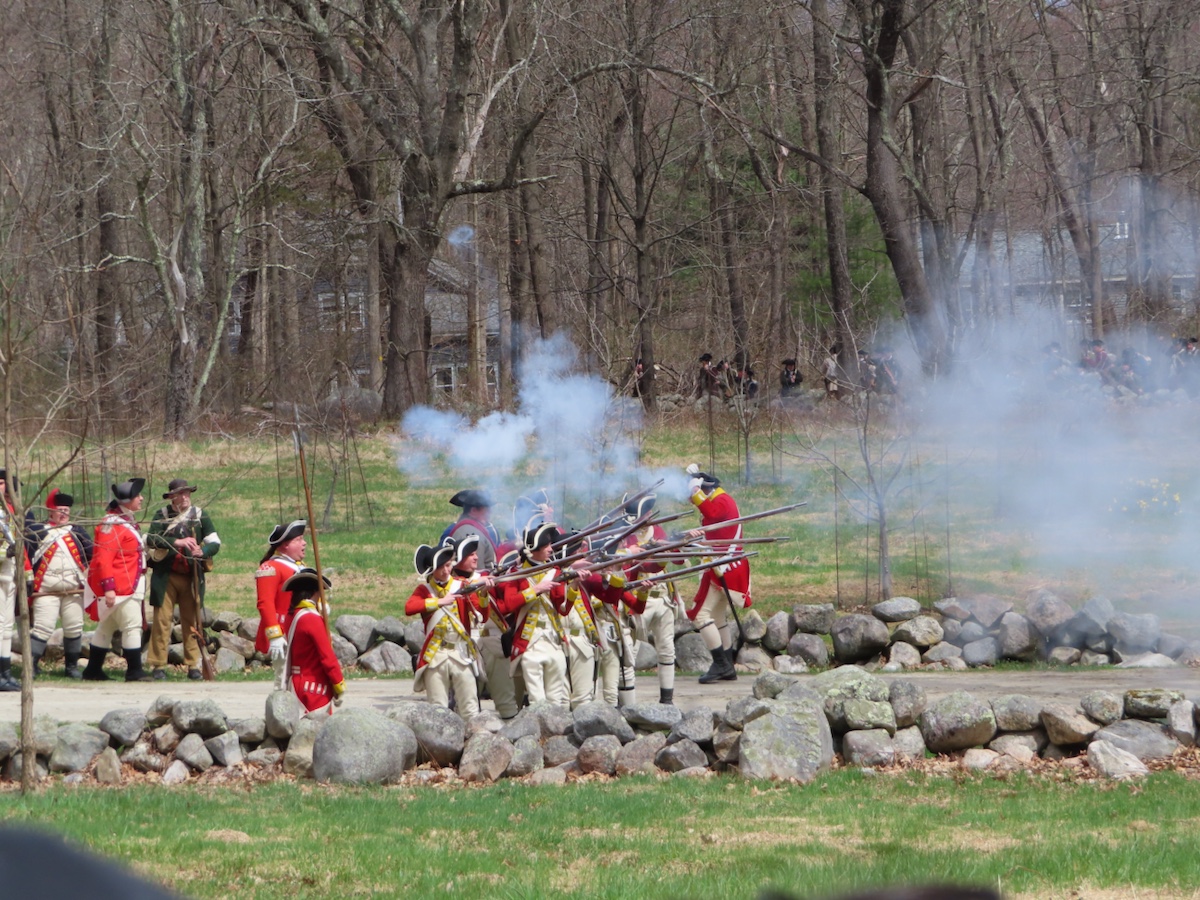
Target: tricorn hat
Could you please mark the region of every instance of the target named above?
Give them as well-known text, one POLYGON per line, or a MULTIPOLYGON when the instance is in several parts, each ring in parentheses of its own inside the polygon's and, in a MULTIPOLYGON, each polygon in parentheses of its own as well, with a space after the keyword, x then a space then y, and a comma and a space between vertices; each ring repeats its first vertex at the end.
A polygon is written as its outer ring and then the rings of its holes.
POLYGON ((515 567, 519 562, 519 551, 515 549, 507 552, 497 561, 496 568, 496 572, 505 572, 515 567))
POLYGON ((454 558, 456 541, 452 538, 446 538, 441 545, 435 548, 424 544, 419 546, 414 555, 414 566, 417 574, 423 577, 428 577, 437 569, 454 558))
POLYGON ((305 520, 295 520, 285 525, 276 525, 268 537, 268 544, 272 547, 278 547, 304 534, 307 524, 305 520))
POLYGON ((720 486, 721 483, 719 478, 713 475, 710 475, 704 472, 698 472, 695 477, 701 478, 701 488, 706 494, 720 486))
POLYGON ((49 509, 53 509, 61 507, 72 507, 75 499, 70 495, 60 491, 55 488, 48 493, 45 506, 49 509))
POLYGON ((114 499, 120 502, 126 502, 131 501, 141 494, 145 484, 145 478, 135 477, 123 482, 119 484, 113 484, 111 488, 114 499))
POLYGON ((631 501, 626 502, 623 508, 626 521, 631 524, 654 509, 656 502, 656 496, 653 492, 644 496, 631 501))
MULTIPOLYGON (((788 366, 794 367, 798 364, 795 358, 787 358, 782 361, 782 363, 785 367, 788 366)), ((836 352, 835 350, 830 352, 836 352)))
MULTIPOLYGON (((298 570, 284 582, 283 589, 294 593, 299 592, 309 596, 318 592, 318 576, 316 570, 310 567, 305 567, 298 570)), ((321 578, 327 590, 331 587, 331 580, 322 574, 321 578)))
POLYGON ((699 358, 699 362, 707 362, 712 361, 713 357, 711 353, 706 352, 701 354, 699 358))
POLYGON ((544 523, 536 527, 525 531, 523 535, 523 543, 527 551, 534 551, 556 542, 562 538, 563 534, 555 523, 544 523))
POLYGON ((458 492, 450 498, 449 503, 464 510, 478 507, 489 507, 493 505, 490 496, 483 489, 466 489, 458 492))
POLYGON ((446 541, 453 541, 454 561, 457 564, 461 564, 468 556, 478 551, 480 540, 478 534, 471 534, 459 539, 447 538, 446 541))
POLYGON ((198 488, 194 485, 189 485, 187 479, 174 479, 169 482, 168 491, 162 495, 163 499, 170 499, 173 495, 184 492, 195 492, 198 488))

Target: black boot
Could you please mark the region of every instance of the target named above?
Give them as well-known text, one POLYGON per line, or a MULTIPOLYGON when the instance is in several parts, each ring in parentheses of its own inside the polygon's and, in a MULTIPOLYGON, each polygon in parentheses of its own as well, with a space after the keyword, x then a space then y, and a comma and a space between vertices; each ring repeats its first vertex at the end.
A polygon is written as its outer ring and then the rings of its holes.
POLYGON ((0 692, 19 692, 21 689, 20 683, 12 677, 11 668, 11 657, 0 658, 0 692))
POLYGON ((30 636, 31 653, 33 661, 33 675, 36 679, 41 673, 40 666, 40 661, 46 652, 47 644, 45 640, 30 636))
POLYGON ((720 676, 720 680, 727 681, 736 681, 738 676, 735 669, 736 653, 733 648, 725 649, 726 658, 728 665, 727 671, 720 676))
POLYGON ((64 638, 65 668, 65 675, 69 678, 79 680, 83 674, 78 665, 81 654, 82 644, 82 637, 74 637, 72 638, 64 638))
POLYGON ((125 676, 125 682, 137 682, 152 681, 152 676, 142 668, 141 648, 133 649, 123 650, 122 654, 127 662, 127 668, 125 676))
POLYGON ((88 663, 81 676, 82 680, 95 681, 106 681, 111 679, 103 670, 103 664, 109 649, 92 645, 88 663))
POLYGON ((726 652, 723 648, 719 647, 710 651, 712 658, 712 664, 707 672, 699 678, 699 683, 707 684, 720 680, 729 680, 731 673, 735 679, 737 674, 733 671, 733 665, 726 652))
POLYGON ((673 705, 673 689, 660 688, 660 696, 659 703, 666 705, 673 705))

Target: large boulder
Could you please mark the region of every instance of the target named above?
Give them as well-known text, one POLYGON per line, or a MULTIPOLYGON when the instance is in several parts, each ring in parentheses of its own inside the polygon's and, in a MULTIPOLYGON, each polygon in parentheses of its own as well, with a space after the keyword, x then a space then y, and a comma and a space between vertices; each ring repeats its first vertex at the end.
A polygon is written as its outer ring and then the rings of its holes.
POLYGON ((107 712, 99 721, 99 729, 109 735, 117 746, 131 746, 137 742, 146 728, 147 724, 147 717, 138 708, 125 708, 107 712))
POLYGON ((266 700, 264 721, 266 732, 269 736, 278 740, 290 738, 294 734, 303 713, 299 699, 290 691, 272 691, 266 700))
POLYGON ((1149 770, 1137 756, 1124 749, 1105 740, 1097 740, 1088 745, 1087 759, 1090 766, 1101 776, 1115 780, 1130 780, 1144 777, 1149 774, 1149 770))
POLYGON ((335 631, 352 644, 359 655, 365 652, 371 647, 378 623, 374 617, 365 615, 350 615, 344 614, 337 617, 334 623, 335 631))
POLYGON ((195 733, 207 738, 221 734, 228 730, 227 719, 224 712, 215 701, 207 699, 199 700, 182 700, 175 704, 172 713, 172 722, 178 731, 184 734, 195 733))
POLYGON ((577 763, 584 774, 594 774, 615 775, 617 770, 617 763, 622 745, 619 739, 612 734, 591 736, 581 744, 577 757, 577 763))
POLYGON ((666 745, 655 755, 655 765, 662 770, 673 773, 689 769, 707 766, 708 762, 708 757, 704 750, 697 744, 689 740, 683 740, 675 743, 666 745))
POLYGON ((912 645, 922 650, 926 650, 942 641, 945 633, 942 624, 931 616, 918 615, 901 623, 892 634, 892 641, 901 641, 912 645))
POLYGON ((891 734, 886 729, 871 729, 848 732, 843 739, 842 748, 842 757, 847 765, 862 767, 872 767, 892 765, 897 757, 891 734))
POLYGON ((637 774, 653 774, 656 770, 655 759, 658 753, 666 744, 665 734, 658 732, 640 736, 633 741, 621 747, 616 762, 616 775, 623 776, 637 774))
POLYGON ((535 737, 527 735, 517 739, 513 744, 513 753, 509 764, 504 773, 504 777, 513 778, 521 778, 529 775, 544 768, 544 757, 542 748, 539 742, 535 737))
POLYGON ((1113 605, 1110 600, 1102 596, 1089 599, 1074 616, 1067 626, 1070 630, 1083 635, 1086 641, 1106 635, 1108 629, 1108 624, 1115 612, 1113 605))
POLYGON ((803 689, 812 691, 822 698, 823 708, 834 732, 841 733, 847 729, 844 705, 847 700, 855 699, 879 702, 889 702, 889 685, 882 679, 856 666, 844 666, 820 674, 803 683, 803 689))
POLYGON ((1001 616, 997 633, 1000 657, 1006 659, 1027 659, 1035 656, 1038 648, 1038 641, 1036 633, 1028 619, 1018 613, 1010 611, 1001 616))
POLYGON ((759 672, 773 668, 773 659, 770 653, 761 646, 749 643, 742 646, 738 653, 735 661, 737 665, 750 672, 759 672))
POLYGON ((777 700, 772 703, 771 711, 746 724, 740 740, 738 770, 743 777, 750 779, 796 780, 808 784, 831 767, 833 759, 832 733, 823 709, 817 701, 777 700))
POLYGON ((204 740, 197 734, 192 733, 184 736, 178 744, 175 750, 176 759, 183 762, 197 771, 205 771, 213 765, 214 761, 211 753, 205 745, 204 740))
POLYGON ((224 766, 233 766, 242 762, 243 758, 241 747, 237 734, 232 729, 222 734, 210 738, 205 741, 204 745, 211 755, 216 764, 224 766))
POLYGON ((942 662, 951 658, 961 659, 963 650, 947 641, 944 641, 929 648, 922 656, 923 661, 928 663, 937 662, 942 662))
POLYGON ((667 737, 666 743, 671 744, 683 740, 689 740, 699 745, 711 745, 713 737, 713 711, 706 706, 701 706, 693 710, 686 712, 678 723, 672 728, 667 737))
POLYGON ((836 613, 833 604, 798 604, 794 607, 792 616, 795 627, 793 631, 814 634, 829 634, 836 619, 836 613))
POLYGON ((965 644, 962 648, 962 658, 968 666, 975 667, 994 666, 998 660, 1000 647, 999 643, 994 637, 987 637, 965 644))
POLYGON ((485 732, 480 732, 473 735, 465 746, 459 766, 459 775, 466 782, 491 783, 502 777, 511 763, 515 752, 514 745, 502 736, 485 732))
POLYGON ((785 651, 792 636, 796 632, 793 617, 784 611, 778 611, 769 618, 766 623, 766 633, 762 643, 768 650, 778 653, 785 651))
POLYGON ((1027 595, 1025 616, 1036 630, 1048 642, 1073 618, 1074 612, 1069 605, 1052 592, 1038 588, 1027 595))
POLYGON ((969 616, 985 628, 991 629, 999 622, 1003 615, 1012 610, 1013 606, 1010 601, 987 594, 980 594, 969 597, 959 599, 959 605, 968 612, 969 616))
POLYGON ((1023 694, 1009 694, 992 698, 992 707, 998 730, 1005 732, 1025 732, 1041 727, 1042 704, 1033 698, 1023 694))
POLYGON ((814 668, 825 668, 829 662, 829 649, 824 640, 818 635, 805 632, 796 632, 789 640, 787 646, 787 655, 801 660, 808 666, 814 668))
POLYGON ((1089 718, 1103 726, 1111 724, 1121 719, 1124 714, 1124 701, 1122 696, 1106 690, 1097 689, 1085 694, 1081 699, 1080 704, 1083 711, 1089 718))
POLYGON ((398 704, 386 710, 386 716, 404 724, 412 731, 418 746, 418 761, 431 761, 442 767, 449 767, 457 764, 463 752, 466 741, 466 726, 464 721, 457 713, 439 705, 426 702, 411 701, 398 704))
POLYGON ((415 766, 418 748, 415 735, 407 726, 374 711, 349 708, 332 716, 317 734, 313 749, 313 775, 321 783, 361 783, 384 784, 397 782, 405 770, 415 766))
POLYGON ((372 644, 381 641, 390 642, 402 646, 406 645, 407 636, 404 623, 394 616, 386 616, 376 622, 371 639, 372 644))
POLYGON ((399 673, 413 673, 412 657, 406 649, 399 644, 389 641, 383 641, 370 648, 358 658, 357 663, 360 667, 367 671, 378 674, 399 673))
POLYGON ((676 671, 682 673, 705 673, 712 663, 712 658, 699 633, 690 632, 676 638, 675 644, 676 664, 676 671))
POLYGON ((1044 707, 1041 714, 1041 723, 1050 741, 1058 746, 1070 746, 1088 742, 1099 729, 1099 725, 1092 721, 1081 712, 1064 704, 1051 704, 1044 707))
POLYGON ((843 701, 844 721, 847 731, 884 730, 889 736, 895 733, 897 726, 894 710, 890 702, 850 698, 843 701))
POLYGON ((886 625, 872 616, 852 614, 840 618, 834 624, 830 632, 832 638, 835 658, 841 663, 854 663, 867 660, 878 654, 888 646, 890 636, 886 625))
POLYGON ((616 736, 623 744, 632 741, 636 736, 632 727, 617 708, 608 705, 601 701, 593 701, 579 705, 574 711, 574 735, 580 743, 593 736, 607 734, 616 736))
POLYGON ((1112 637, 1114 649, 1125 655, 1155 651, 1161 636, 1161 628, 1158 616, 1153 614, 1137 615, 1123 612, 1112 615, 1107 624, 1108 633, 1112 637))
POLYGON ((1129 752, 1142 761, 1162 759, 1167 759, 1174 755, 1182 746, 1169 732, 1166 727, 1145 720, 1123 719, 1096 731, 1093 737, 1094 741, 1105 741, 1129 752))
POLYGON ((922 611, 921 604, 913 598, 903 597, 895 597, 876 603, 871 608, 872 615, 886 623, 906 622, 920 615, 922 611))
POLYGON ((1173 704, 1184 699, 1183 694, 1175 690, 1159 688, 1133 689, 1125 691, 1123 700, 1124 714, 1125 718, 1150 719, 1165 719, 1173 704))
POLYGON ((751 609, 741 617, 740 623, 744 640, 753 644, 761 643, 767 634, 767 626, 757 609, 751 609))
POLYGON ((356 663, 358 656, 358 650, 352 642, 335 632, 330 637, 331 645, 338 660, 340 666, 344 669, 351 667, 356 663))
POLYGON ((996 720, 990 704, 979 700, 965 691, 956 691, 931 703, 919 720, 919 727, 927 748, 934 753, 947 753, 974 747, 985 746, 996 734, 996 720))
POLYGON ((82 723, 70 723, 60 727, 57 732, 55 748, 49 759, 49 771, 54 772, 77 772, 86 769, 95 757, 109 745, 109 734, 102 730, 82 723))
POLYGON ((284 758, 284 773, 298 777, 310 778, 314 775, 313 764, 315 741, 323 726, 329 722, 329 717, 317 718, 305 716, 298 721, 294 734, 288 739, 287 749, 284 758))
POLYGON ((669 732, 683 717, 683 712, 677 707, 671 704, 649 703, 640 703, 621 708, 621 712, 627 721, 633 726, 644 731, 657 732, 669 732))
POLYGON ((927 696, 924 688, 914 682, 898 678, 890 683, 888 700, 892 707, 897 728, 901 729, 910 727, 916 724, 920 716, 926 710, 928 703, 927 696))

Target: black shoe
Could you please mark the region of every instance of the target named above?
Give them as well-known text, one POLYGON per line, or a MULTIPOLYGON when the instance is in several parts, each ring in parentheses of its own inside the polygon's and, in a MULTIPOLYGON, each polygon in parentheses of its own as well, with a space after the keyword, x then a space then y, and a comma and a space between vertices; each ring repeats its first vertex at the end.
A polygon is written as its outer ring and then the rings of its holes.
POLYGON ((142 666, 140 647, 139 649, 124 650, 122 655, 126 658, 127 668, 125 676, 125 682, 148 682, 153 680, 151 674, 145 671, 142 666))
POLYGON ((76 680, 81 679, 82 673, 79 667, 79 662, 82 640, 78 637, 64 639, 65 665, 65 673, 66 677, 76 680))
POLYGON ((163 681, 167 680, 167 676, 163 668, 156 668, 152 670, 151 677, 154 681, 163 681))
POLYGON ((193 681, 202 680, 202 673, 200 669, 188 669, 187 678, 193 681))
POLYGON ((733 668, 733 664, 727 651, 720 647, 711 651, 713 662, 708 671, 698 679, 700 684, 708 684, 720 680, 736 680, 736 673, 733 668))
POLYGON ((0 692, 19 692, 21 689, 20 683, 12 678, 11 667, 11 658, 2 658, 0 661, 0 692))
POLYGON ((89 681, 107 681, 111 679, 103 670, 103 664, 109 648, 93 647, 90 652, 88 663, 86 667, 81 674, 81 679, 89 681))
POLYGON ((33 676, 36 678, 41 674, 40 663, 47 649, 47 645, 46 641, 30 636, 31 655, 33 662, 33 676))
POLYGON ((76 662, 69 662, 66 664, 64 673, 67 678, 74 680, 81 680, 83 673, 76 662))
POLYGON ((673 705, 673 689, 660 688, 660 696, 659 703, 666 705, 673 705))

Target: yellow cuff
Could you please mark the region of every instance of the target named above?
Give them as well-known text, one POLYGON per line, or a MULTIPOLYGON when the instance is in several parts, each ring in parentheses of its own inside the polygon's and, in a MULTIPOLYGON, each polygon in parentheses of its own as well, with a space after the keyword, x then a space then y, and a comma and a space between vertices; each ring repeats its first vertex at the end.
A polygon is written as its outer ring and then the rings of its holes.
POLYGON ((425 606, 426 611, 435 611, 439 606, 439 602, 438 598, 432 597, 426 597, 425 606))
POLYGON ((609 585, 615 588, 624 588, 627 582, 624 576, 617 574, 610 574, 607 576, 609 585))
POLYGON ((476 594, 478 605, 481 609, 486 608, 490 602, 490 597, 487 591, 480 591, 476 594))
POLYGON ((528 588, 522 592, 522 596, 526 602, 533 602, 538 595, 534 592, 532 588, 528 588))
POLYGON ((332 690, 335 697, 340 697, 345 691, 345 683, 346 682, 342 681, 332 686, 332 690))
POLYGON ((264 633, 265 637, 269 640, 283 637, 283 632, 281 627, 277 625, 267 627, 264 633))

